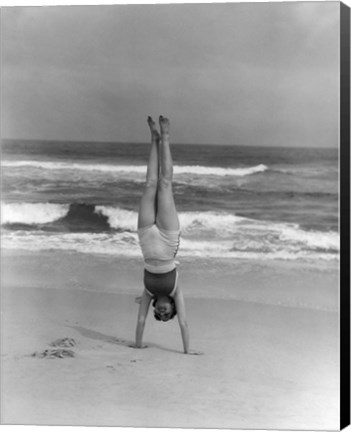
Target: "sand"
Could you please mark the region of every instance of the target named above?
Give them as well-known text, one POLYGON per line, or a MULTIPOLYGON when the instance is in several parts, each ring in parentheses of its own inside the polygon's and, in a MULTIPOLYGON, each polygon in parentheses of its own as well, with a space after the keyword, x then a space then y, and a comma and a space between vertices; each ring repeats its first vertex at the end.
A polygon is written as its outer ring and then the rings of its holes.
POLYGON ((146 325, 144 340, 148 348, 140 350, 128 347, 133 342, 138 305, 133 300, 141 292, 141 260, 58 252, 28 253, 3 251, 2 270, 1 422, 7 424, 130 426, 159 427, 267 429, 339 429, 339 417, 338 269, 334 263, 320 267, 280 262, 240 262, 236 263, 183 260, 180 269, 191 336, 191 347, 204 353, 200 356, 184 355, 177 321, 161 324, 150 316, 146 325), (33 353, 51 349, 50 343, 61 338, 72 338, 76 344, 67 348, 74 352, 74 357, 60 358, 32 357, 33 353))

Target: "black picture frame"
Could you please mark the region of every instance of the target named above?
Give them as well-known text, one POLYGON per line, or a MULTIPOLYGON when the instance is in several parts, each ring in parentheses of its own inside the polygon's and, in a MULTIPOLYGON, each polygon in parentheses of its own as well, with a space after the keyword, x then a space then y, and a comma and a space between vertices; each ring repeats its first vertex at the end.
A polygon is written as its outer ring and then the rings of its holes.
POLYGON ((340 345, 341 349, 340 356, 340 404, 340 429, 347 427, 350 423, 350 8, 343 3, 340 3, 340 227, 341 231, 340 242, 340 316, 340 345))

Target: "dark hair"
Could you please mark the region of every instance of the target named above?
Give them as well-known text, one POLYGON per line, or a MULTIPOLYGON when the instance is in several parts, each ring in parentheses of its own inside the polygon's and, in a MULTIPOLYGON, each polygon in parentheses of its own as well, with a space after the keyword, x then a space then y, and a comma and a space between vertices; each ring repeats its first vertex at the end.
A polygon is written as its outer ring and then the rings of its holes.
MULTIPOLYGON (((169 316, 168 320, 171 319, 175 318, 174 317, 177 313, 175 302, 173 298, 169 296, 167 296, 170 302, 172 309, 171 315, 169 316)), ((154 316, 156 320, 161 321, 162 321, 160 317, 160 316, 154 308, 154 315, 154 316)), ((156 307, 155 306, 157 302, 157 297, 154 297, 152 304, 153 307, 156 307)))

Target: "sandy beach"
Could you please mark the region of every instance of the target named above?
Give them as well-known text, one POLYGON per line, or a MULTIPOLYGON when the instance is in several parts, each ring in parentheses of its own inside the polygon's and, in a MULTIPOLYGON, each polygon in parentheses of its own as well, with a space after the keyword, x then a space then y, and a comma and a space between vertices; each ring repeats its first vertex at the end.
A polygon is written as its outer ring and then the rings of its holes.
POLYGON ((144 340, 149 348, 140 350, 128 347, 133 342, 138 304, 133 300, 141 291, 141 261, 76 253, 2 251, 2 378, 2 423, 9 424, 122 426, 212 428, 337 429, 339 412, 338 277, 337 264, 327 263, 322 270, 312 265, 283 262, 238 262, 234 267, 223 260, 211 266, 204 260, 182 260, 180 268, 193 349, 205 353, 200 356, 184 355, 177 321, 170 323, 157 323, 150 315, 146 325, 144 340), (70 348, 76 355, 72 358, 38 358, 31 355, 50 348, 50 343, 61 338, 73 338, 77 345, 70 348))

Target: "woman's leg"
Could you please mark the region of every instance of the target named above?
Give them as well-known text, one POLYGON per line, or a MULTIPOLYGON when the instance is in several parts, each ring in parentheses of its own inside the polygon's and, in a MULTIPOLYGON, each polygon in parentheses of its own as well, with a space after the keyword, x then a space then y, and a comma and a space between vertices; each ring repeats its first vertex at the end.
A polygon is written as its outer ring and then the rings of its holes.
POLYGON ((157 194, 157 210, 156 221, 159 227, 168 230, 179 230, 179 221, 174 201, 172 188, 173 170, 173 164, 169 142, 169 119, 160 116, 159 123, 160 121, 161 138, 159 148, 160 171, 157 194))
POLYGON ((148 122, 151 133, 151 149, 147 169, 145 188, 140 203, 138 219, 138 229, 154 224, 156 220, 157 204, 157 189, 159 173, 159 146, 160 136, 156 128, 155 122, 153 121, 151 117, 148 117, 148 122))

